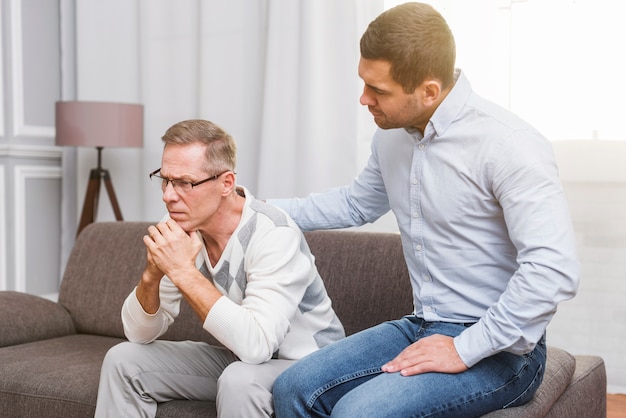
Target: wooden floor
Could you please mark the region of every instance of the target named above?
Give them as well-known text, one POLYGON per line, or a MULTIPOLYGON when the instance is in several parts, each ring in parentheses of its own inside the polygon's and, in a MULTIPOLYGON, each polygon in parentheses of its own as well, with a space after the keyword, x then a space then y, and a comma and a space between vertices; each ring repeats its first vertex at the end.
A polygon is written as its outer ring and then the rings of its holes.
POLYGON ((609 394, 607 397, 607 418, 626 418, 626 394, 609 394))

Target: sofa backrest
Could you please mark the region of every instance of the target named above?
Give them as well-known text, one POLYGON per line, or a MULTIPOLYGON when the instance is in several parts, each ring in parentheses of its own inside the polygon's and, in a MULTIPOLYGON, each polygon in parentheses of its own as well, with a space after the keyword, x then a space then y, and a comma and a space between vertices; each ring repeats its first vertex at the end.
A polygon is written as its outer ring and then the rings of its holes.
MULTIPOLYGON (((334 307, 348 334, 390 319, 397 318, 412 311, 412 298, 407 270, 402 251, 400 238, 397 234, 347 231, 315 231, 305 233, 309 245, 316 258, 316 264, 325 283, 334 307)), ((59 303, 67 309, 73 319, 77 332, 124 338, 120 314, 122 303, 139 281, 146 262, 146 252, 142 240, 151 222, 96 222, 85 228, 77 239, 67 264, 59 295, 59 303)), ((162 339, 204 341, 217 344, 213 337, 203 330, 200 321, 187 303, 182 303, 180 315, 162 339)))
POLYGON ((333 307, 343 324, 347 335, 392 319, 397 319, 413 311, 413 300, 407 266, 404 258, 399 234, 348 230, 307 231, 305 235, 310 248, 316 259, 316 265, 332 301, 333 307))
MULTIPOLYGON (((142 237, 147 234, 147 228, 155 223, 127 221, 123 222, 102 222, 90 224, 80 233, 70 254, 59 293, 59 303, 65 307, 73 319, 77 332, 125 338, 120 314, 123 302, 139 281, 146 264, 146 252, 142 237)), ((200 322, 187 303, 182 303, 180 315, 162 338, 164 339, 205 341, 216 345, 217 341, 209 334, 204 331, 200 322)))
POLYGON ((73 319, 77 332, 118 337, 124 337, 120 313, 123 301, 140 279, 146 263, 146 253, 142 238, 147 232, 148 223, 118 222, 91 223, 78 236, 67 263, 59 294, 59 303, 67 309, 73 319))

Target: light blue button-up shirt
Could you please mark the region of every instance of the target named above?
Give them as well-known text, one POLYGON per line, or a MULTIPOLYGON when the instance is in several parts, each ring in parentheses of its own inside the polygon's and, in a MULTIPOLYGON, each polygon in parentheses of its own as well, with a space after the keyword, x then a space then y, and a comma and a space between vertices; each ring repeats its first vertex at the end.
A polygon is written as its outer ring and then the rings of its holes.
POLYGON ((304 230, 350 227, 374 221, 391 209, 396 216, 411 280, 416 315, 428 321, 478 322, 455 338, 455 346, 462 360, 470 367, 482 359, 503 350, 521 354, 532 350, 543 334, 559 302, 574 297, 579 283, 579 268, 572 225, 551 145, 540 133, 510 112, 477 96, 464 75, 460 72, 455 85, 434 114, 423 133, 401 129, 377 130, 372 140, 371 155, 365 168, 351 185, 302 198, 270 200, 285 209, 304 230))

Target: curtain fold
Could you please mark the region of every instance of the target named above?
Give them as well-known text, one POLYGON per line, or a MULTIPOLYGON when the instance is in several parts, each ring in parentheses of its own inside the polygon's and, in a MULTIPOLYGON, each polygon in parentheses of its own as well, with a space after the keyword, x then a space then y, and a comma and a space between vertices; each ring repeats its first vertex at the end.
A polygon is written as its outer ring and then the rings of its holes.
POLYGON ((361 83, 357 76, 359 53, 358 45, 360 37, 366 26, 383 8, 382 1, 298 1, 281 0, 271 2, 269 13, 266 88, 264 98, 258 194, 264 197, 290 197, 345 184, 353 178, 360 165, 357 158, 358 135, 362 119, 359 118, 361 83))

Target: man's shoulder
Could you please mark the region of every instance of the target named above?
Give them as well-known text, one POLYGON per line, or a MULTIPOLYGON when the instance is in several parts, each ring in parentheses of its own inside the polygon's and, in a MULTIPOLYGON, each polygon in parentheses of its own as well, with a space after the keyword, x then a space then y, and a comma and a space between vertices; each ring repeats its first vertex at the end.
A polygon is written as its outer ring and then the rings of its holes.
POLYGON ((501 131, 510 132, 525 131, 537 135, 541 135, 530 123, 515 113, 494 102, 477 95, 473 94, 466 104, 464 116, 465 116, 461 122, 468 122, 482 127, 484 132, 492 129, 502 135, 501 131))
POLYGON ((289 217, 285 211, 278 207, 269 203, 256 199, 252 199, 249 206, 250 210, 256 213, 262 219, 276 227, 292 227, 296 225, 289 217))

